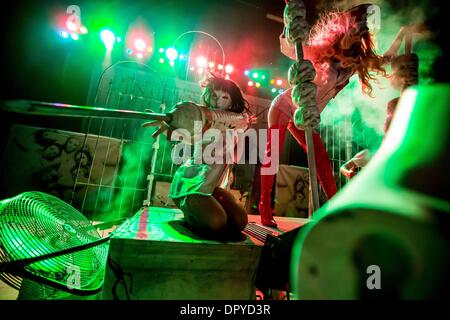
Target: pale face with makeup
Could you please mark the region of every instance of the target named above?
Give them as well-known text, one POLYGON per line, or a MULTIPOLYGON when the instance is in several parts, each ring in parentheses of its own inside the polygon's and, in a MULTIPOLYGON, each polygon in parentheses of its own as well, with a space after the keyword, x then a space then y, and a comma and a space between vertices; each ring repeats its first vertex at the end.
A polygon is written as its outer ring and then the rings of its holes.
POLYGON ((221 110, 229 110, 231 107, 231 98, 230 94, 222 90, 214 90, 211 96, 210 102, 212 107, 217 108, 221 110))

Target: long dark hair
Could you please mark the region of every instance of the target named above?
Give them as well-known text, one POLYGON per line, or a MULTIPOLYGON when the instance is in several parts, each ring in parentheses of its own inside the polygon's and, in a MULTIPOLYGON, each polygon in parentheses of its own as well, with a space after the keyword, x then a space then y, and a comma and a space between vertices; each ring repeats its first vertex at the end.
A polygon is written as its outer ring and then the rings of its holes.
POLYGON ((241 90, 237 84, 231 80, 226 79, 210 74, 208 77, 202 80, 201 85, 204 89, 201 98, 202 103, 211 109, 211 97, 215 90, 221 90, 228 93, 231 99, 231 107, 230 111, 238 113, 242 113, 245 111, 251 113, 248 108, 248 103, 244 97, 241 90))

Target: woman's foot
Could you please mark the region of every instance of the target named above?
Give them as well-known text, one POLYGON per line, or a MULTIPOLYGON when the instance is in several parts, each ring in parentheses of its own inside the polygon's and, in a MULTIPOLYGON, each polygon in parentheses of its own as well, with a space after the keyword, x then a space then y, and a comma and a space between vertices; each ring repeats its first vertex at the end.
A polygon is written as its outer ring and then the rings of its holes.
POLYGON ((266 205, 262 202, 260 202, 258 206, 259 211, 261 218, 261 223, 266 226, 273 227, 277 227, 277 224, 273 217, 272 212, 270 205, 266 205))

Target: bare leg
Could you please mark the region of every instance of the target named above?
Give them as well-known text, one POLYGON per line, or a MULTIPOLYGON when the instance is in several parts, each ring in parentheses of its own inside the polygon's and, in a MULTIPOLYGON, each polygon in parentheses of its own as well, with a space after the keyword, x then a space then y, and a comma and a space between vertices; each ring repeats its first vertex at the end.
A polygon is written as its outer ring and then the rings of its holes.
POLYGON ((194 193, 183 198, 173 199, 178 208, 182 210, 185 216, 186 222, 192 227, 193 231, 202 236, 213 239, 218 239, 223 238, 227 228, 227 215, 221 204, 212 196, 200 195, 194 193))
POLYGON ((230 234, 230 235, 237 234, 244 230, 248 222, 248 218, 247 213, 243 207, 239 204, 237 202, 231 193, 221 188, 216 187, 213 193, 213 197, 217 200, 224 209, 226 213, 227 217, 227 223, 226 232, 230 234))

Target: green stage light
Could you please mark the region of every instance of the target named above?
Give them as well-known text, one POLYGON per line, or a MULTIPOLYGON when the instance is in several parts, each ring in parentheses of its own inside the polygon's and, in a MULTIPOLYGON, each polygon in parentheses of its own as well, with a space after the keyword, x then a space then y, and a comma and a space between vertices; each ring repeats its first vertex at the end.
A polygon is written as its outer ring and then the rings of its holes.
POLYGON ((114 34, 111 30, 107 29, 105 29, 100 32, 100 37, 105 46, 108 51, 110 51, 113 49, 114 43, 116 39, 114 34))
POLYGON ((169 60, 172 61, 176 60, 178 57, 178 52, 175 48, 171 47, 166 50, 166 55, 169 60))

